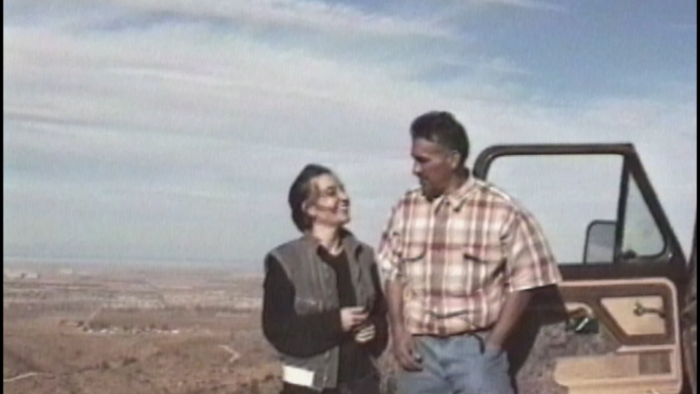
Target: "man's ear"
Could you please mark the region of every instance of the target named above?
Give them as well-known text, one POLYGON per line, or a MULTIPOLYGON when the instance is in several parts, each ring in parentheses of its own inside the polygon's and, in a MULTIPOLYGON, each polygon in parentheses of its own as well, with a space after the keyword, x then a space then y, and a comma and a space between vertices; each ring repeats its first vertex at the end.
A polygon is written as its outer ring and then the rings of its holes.
POLYGON ((456 151, 452 151, 450 154, 449 163, 450 161, 450 166, 452 170, 456 170, 461 167, 460 158, 460 153, 456 151))

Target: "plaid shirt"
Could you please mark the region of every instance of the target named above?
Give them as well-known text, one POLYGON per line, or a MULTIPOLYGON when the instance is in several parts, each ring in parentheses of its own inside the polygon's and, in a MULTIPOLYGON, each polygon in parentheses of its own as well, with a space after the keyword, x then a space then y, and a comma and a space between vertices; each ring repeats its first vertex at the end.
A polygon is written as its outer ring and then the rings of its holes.
POLYGON ((386 280, 402 282, 405 287, 403 303, 405 324, 410 333, 443 336, 490 328, 498 319, 508 293, 555 284, 561 281, 561 275, 550 248, 539 225, 531 214, 508 195, 483 181, 470 177, 459 189, 449 195, 428 201, 419 189, 407 193, 394 207, 377 252, 378 263, 386 280))

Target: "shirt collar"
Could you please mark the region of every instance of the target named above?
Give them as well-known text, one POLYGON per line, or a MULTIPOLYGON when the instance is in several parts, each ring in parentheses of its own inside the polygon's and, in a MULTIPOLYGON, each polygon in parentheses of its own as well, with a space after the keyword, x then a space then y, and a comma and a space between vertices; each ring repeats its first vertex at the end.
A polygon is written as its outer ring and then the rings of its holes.
POLYGON ((476 182, 474 176, 470 174, 467 178, 465 182, 457 189, 448 194, 441 196, 438 200, 436 206, 436 210, 442 203, 447 203, 455 211, 459 211, 467 199, 467 198, 476 185, 476 182))

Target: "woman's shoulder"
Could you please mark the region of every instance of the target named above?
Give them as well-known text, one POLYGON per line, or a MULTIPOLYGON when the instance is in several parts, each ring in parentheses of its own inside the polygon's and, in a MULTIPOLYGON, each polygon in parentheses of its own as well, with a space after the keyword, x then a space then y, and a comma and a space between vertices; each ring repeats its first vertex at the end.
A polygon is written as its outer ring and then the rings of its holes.
POLYGON ((301 250, 304 244, 303 239, 297 238, 280 244, 272 248, 265 254, 264 261, 264 267, 266 272, 269 272, 271 268, 280 268, 288 276, 292 275, 290 271, 297 265, 293 263, 298 260, 299 256, 302 255, 301 250))
POLYGON ((278 255, 282 253, 287 253, 292 252, 297 250, 305 244, 305 240, 304 237, 300 237, 282 243, 270 249, 266 254, 266 256, 274 256, 278 255))
POLYGON ((346 228, 341 228, 341 238, 344 244, 353 248, 362 246, 363 247, 368 247, 368 245, 363 242, 350 230, 346 228))
POLYGON ((373 261, 374 257, 374 248, 369 244, 359 239, 353 234, 349 231, 346 230, 345 237, 346 247, 350 253, 353 253, 356 258, 361 261, 365 261, 369 262, 373 261))

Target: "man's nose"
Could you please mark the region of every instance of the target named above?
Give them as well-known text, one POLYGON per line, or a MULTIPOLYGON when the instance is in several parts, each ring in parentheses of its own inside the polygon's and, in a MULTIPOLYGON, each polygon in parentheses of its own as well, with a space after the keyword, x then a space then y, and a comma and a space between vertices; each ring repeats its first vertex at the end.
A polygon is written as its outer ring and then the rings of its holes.
POLYGON ((422 169, 420 163, 416 162, 414 162, 412 171, 415 176, 420 176, 422 169))

